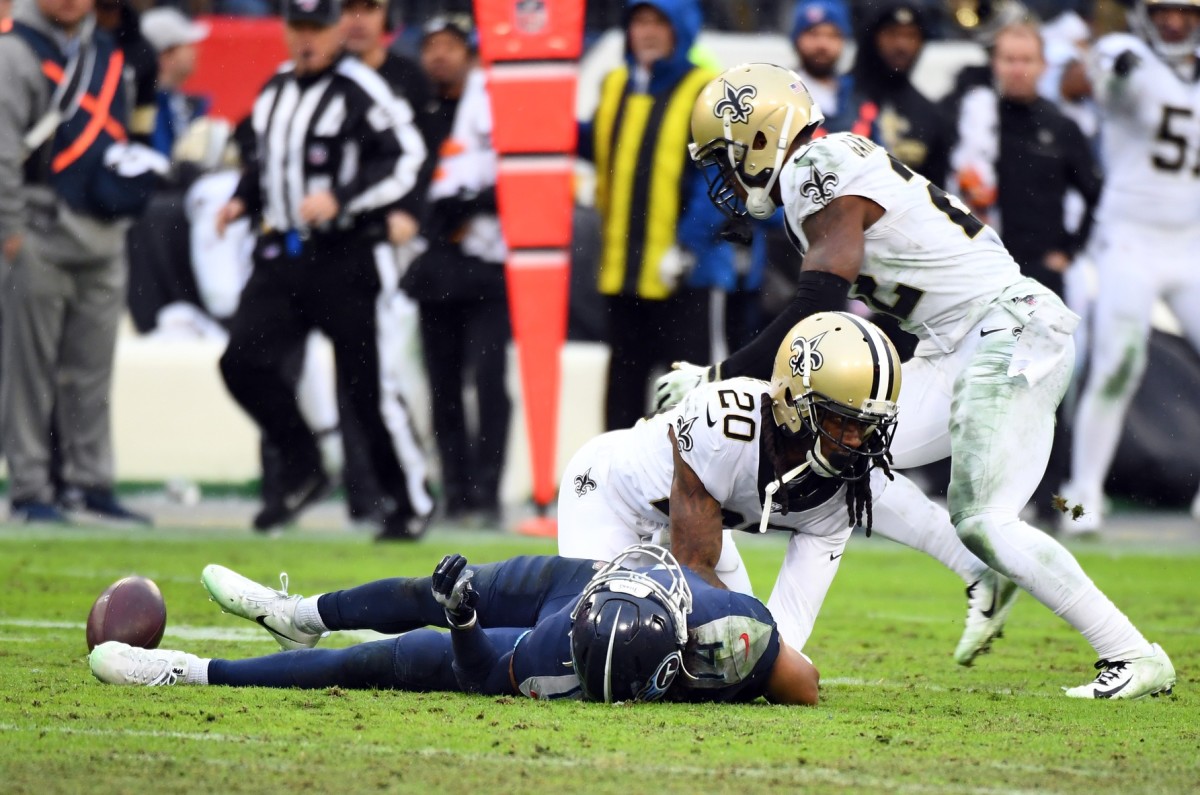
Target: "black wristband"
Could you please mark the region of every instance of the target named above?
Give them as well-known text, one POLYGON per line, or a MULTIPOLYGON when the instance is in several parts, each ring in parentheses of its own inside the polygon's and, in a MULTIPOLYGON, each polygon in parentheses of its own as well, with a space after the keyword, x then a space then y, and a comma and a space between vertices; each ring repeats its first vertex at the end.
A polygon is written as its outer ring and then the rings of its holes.
POLYGON ((779 345, 792 327, 805 318, 820 311, 839 311, 845 309, 851 282, 840 276, 825 271, 800 271, 795 296, 785 309, 751 342, 718 365, 719 377, 725 379, 742 376, 769 380, 779 345))

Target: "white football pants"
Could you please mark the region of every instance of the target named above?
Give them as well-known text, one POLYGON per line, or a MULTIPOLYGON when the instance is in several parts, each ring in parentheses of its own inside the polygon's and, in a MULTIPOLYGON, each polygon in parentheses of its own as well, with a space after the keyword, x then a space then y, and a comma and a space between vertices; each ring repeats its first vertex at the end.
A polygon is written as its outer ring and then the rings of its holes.
MULTIPOLYGON (((898 469, 930 463, 948 455, 952 457, 949 511, 959 538, 985 564, 1007 576, 1083 634, 1103 659, 1121 659, 1147 653, 1150 646, 1124 615, 1093 584, 1070 553, 1051 537, 1020 520, 1018 513, 1026 505, 1045 470, 1051 448, 1056 408, 1068 385, 1074 364, 1073 330, 1075 317, 1052 295, 1038 295, 1035 302, 999 303, 950 353, 917 357, 904 364, 898 427, 892 449, 898 469)), ((918 549, 929 545, 923 538, 891 537, 918 549)), ((885 491, 880 504, 886 508, 890 495, 902 490, 885 491)), ((935 531, 912 526, 918 536, 935 531)))

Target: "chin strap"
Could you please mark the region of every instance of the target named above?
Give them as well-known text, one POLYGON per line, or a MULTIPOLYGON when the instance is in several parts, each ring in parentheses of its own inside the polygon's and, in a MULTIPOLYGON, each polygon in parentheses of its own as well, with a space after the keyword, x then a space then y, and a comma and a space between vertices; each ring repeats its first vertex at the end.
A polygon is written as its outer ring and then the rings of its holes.
POLYGON ((767 532, 772 506, 772 498, 784 485, 800 475, 812 465, 807 461, 767 484, 764 488, 764 499, 758 532, 762 534, 767 532))

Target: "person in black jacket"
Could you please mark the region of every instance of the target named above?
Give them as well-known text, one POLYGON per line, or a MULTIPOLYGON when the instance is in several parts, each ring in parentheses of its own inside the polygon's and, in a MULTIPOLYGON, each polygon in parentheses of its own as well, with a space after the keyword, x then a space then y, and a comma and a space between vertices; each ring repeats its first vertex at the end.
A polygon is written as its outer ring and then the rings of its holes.
POLYGON ((1086 242, 1101 189, 1101 176, 1089 143, 1077 125, 1037 92, 1037 83, 1046 66, 1040 33, 1029 23, 1018 23, 1002 29, 996 36, 991 62, 995 85, 973 88, 964 96, 958 119, 959 139, 951 159, 959 194, 979 217, 995 227, 1025 274, 1035 278, 1062 296, 1064 271, 1086 242), (1086 209, 1081 222, 1069 232, 1062 203, 1069 188, 1082 195, 1086 209))
POLYGON ((869 0, 859 6, 861 16, 853 74, 858 123, 871 130, 871 138, 886 148, 899 160, 938 186, 945 184, 951 135, 949 126, 940 109, 911 83, 911 74, 930 31, 926 12, 919 3, 908 0, 869 0))
POLYGON ((316 327, 334 344, 337 379, 343 385, 347 408, 361 422, 374 473, 385 495, 378 508, 382 538, 416 538, 424 532, 434 506, 423 480, 407 477, 402 463, 415 453, 411 427, 382 396, 388 389, 383 359, 390 347, 377 316, 383 284, 375 247, 387 240, 387 213, 413 190, 426 152, 408 103, 396 97, 378 73, 342 51, 339 0, 289 0, 285 7, 286 39, 292 63, 269 79, 252 109, 257 156, 249 160, 233 198, 218 215, 218 230, 245 213, 259 220, 253 270, 230 326, 230 340, 220 366, 230 392, 259 425, 267 441, 281 450, 283 494, 266 502, 253 523, 265 531, 285 524, 329 489, 315 437, 299 410, 294 389, 280 362, 316 327))

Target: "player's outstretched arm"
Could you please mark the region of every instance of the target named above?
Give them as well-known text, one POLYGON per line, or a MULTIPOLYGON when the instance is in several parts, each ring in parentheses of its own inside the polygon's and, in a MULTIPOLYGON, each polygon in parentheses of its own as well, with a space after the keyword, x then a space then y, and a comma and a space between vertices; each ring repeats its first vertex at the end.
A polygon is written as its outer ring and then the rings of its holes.
POLYGON ((884 210, 875 202, 861 196, 845 195, 834 199, 826 206, 804 220, 802 228, 810 246, 804 258, 794 298, 774 320, 751 342, 717 366, 717 375, 723 379, 744 376, 768 380, 779 343, 797 322, 817 312, 843 310, 851 287, 858 275, 863 263, 866 230, 882 217, 884 210))
POLYGON ((803 705, 814 706, 818 703, 819 693, 819 672, 806 656, 781 641, 779 654, 769 676, 767 687, 767 699, 772 703, 786 705, 803 705))
POLYGON ((701 480, 681 456, 673 428, 668 428, 673 451, 674 471, 669 506, 671 543, 672 551, 679 563, 689 568, 714 587, 728 590, 717 576, 715 568, 720 557, 723 540, 723 525, 720 504, 709 494, 701 480))
POLYGON ((502 659, 507 660, 509 650, 498 649, 483 629, 478 626, 476 610, 478 594, 471 585, 473 571, 466 569, 467 559, 459 554, 446 555, 435 569, 431 582, 432 595, 444 609, 450 630, 453 654, 452 669, 458 685, 464 692, 496 695, 512 693, 506 665, 501 664, 502 659))

